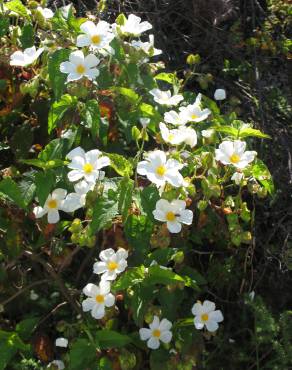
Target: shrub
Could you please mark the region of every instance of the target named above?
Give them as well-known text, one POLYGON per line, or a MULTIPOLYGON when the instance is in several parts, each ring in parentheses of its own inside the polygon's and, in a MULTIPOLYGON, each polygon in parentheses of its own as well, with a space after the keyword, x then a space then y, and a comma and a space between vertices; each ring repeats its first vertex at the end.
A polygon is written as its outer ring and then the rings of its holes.
MULTIPOLYGON (((7 297, 13 292, 9 279, 21 280, 24 288, 1 303, 4 324, 0 337, 3 354, 0 368, 42 368, 43 362, 51 367, 75 369, 158 369, 163 361, 165 369, 190 369, 195 366, 219 367, 214 356, 222 343, 229 340, 224 327, 232 328, 235 324, 228 312, 229 297, 225 300, 217 297, 250 290, 246 286, 247 261, 254 251, 253 226, 255 214, 252 200, 273 194, 273 183, 268 169, 252 150, 246 150, 256 138, 267 139, 267 135, 240 120, 225 102, 227 92, 217 89, 214 100, 184 88, 186 83, 174 73, 167 72, 159 59, 162 50, 155 49, 153 35, 145 36, 152 26, 133 15, 119 15, 113 25, 93 17, 75 18, 73 6, 58 9, 54 14, 32 2, 26 7, 18 0, 13 0, 1 5, 1 37, 3 48, 0 88, 6 107, 1 108, 0 127, 2 136, 1 151, 6 154, 0 183, 1 209, 1 257, 3 264, 0 277, 7 297), (19 311, 11 302, 25 296, 19 311), (51 338, 61 336, 53 346, 51 338)), ((259 331, 266 329, 284 365, 288 364, 285 354, 289 346, 286 333, 282 344, 278 339, 280 321, 265 313, 265 305, 258 297, 250 311, 247 303, 243 311, 257 319, 250 335, 257 349, 252 360, 243 353, 239 360, 230 358, 230 364, 258 365, 268 343, 259 331), (259 320, 261 309, 266 321, 259 320)), ((194 56, 187 59, 194 72, 194 56)), ((243 304, 244 298, 241 293, 238 303, 243 304)), ((290 316, 286 312, 280 323, 290 316)))

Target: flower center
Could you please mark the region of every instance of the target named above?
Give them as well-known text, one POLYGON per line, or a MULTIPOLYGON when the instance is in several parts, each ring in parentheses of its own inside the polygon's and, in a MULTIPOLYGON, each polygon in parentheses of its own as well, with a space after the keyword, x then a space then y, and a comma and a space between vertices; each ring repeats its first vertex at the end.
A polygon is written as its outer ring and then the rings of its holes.
POLYGON ((191 116, 192 117, 190 118, 194 120, 198 118, 199 117, 195 114, 192 114, 191 116))
POLYGON ((174 221, 176 217, 174 213, 170 211, 171 212, 168 212, 166 213, 166 217, 167 221, 171 221, 170 222, 174 221))
POLYGON ((201 315, 201 317, 202 321, 206 322, 207 320, 208 322, 209 316, 207 313, 205 313, 201 315))
POLYGON ((240 160, 240 159, 239 155, 235 154, 234 154, 232 155, 231 155, 229 159, 230 159, 231 162, 235 164, 239 162, 240 160))
POLYGON ((77 64, 76 71, 78 74, 83 74, 85 72, 85 68, 84 65, 80 64, 78 66, 77 64))
POLYGON ((96 295, 95 299, 97 303, 101 304, 102 303, 104 302, 104 296, 102 295, 96 295))
POLYGON ((89 174, 93 171, 93 167, 90 163, 86 163, 83 167, 83 171, 87 174, 89 174))
POLYGON ((165 174, 166 170, 165 166, 161 165, 157 167, 156 170, 156 174, 160 175, 158 176, 163 176, 165 174))
POLYGON ((93 44, 99 44, 101 41, 101 37, 99 35, 95 35, 91 37, 91 40, 93 44))
POLYGON ((118 266, 119 265, 115 262, 112 261, 108 263, 107 266, 110 271, 114 271, 118 266))
POLYGON ((168 141, 172 141, 174 139, 174 135, 173 134, 169 134, 168 137, 168 141))
POLYGON ((152 333, 153 337, 159 338, 161 334, 161 331, 157 329, 155 329, 155 331, 154 329, 152 333))
POLYGON ((47 208, 53 209, 57 208, 57 201, 53 199, 49 201, 47 205, 49 207, 47 208))

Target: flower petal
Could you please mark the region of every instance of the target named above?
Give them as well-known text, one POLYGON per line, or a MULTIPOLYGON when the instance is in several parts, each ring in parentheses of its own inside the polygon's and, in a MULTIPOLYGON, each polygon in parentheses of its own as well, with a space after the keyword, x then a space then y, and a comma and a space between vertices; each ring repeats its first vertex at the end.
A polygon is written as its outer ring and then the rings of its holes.
POLYGON ((215 310, 215 303, 208 300, 205 300, 203 303, 203 309, 204 313, 209 313, 215 310))
POLYGON ((34 208, 33 211, 34 214, 36 218, 40 218, 46 214, 48 212, 42 207, 38 206, 34 208))
POLYGON ((160 345, 160 343, 158 339, 153 337, 151 337, 147 342, 147 344, 148 348, 153 349, 158 349, 160 345))
POLYGON ((152 331, 150 329, 146 328, 141 328, 139 331, 139 333, 141 340, 147 340, 151 337, 152 331))
POLYGON ((202 314, 203 312, 203 307, 201 303, 200 302, 196 302, 193 306, 191 311, 193 315, 196 315, 194 316, 198 315, 198 316, 202 314))
POLYGON ((91 313, 92 317, 96 319, 100 319, 104 317, 105 313, 105 309, 104 305, 100 304, 96 304, 93 308, 91 313))
POLYGON ((95 297, 98 293, 99 295, 99 287, 97 285, 90 283, 86 285, 83 289, 83 293, 88 296, 91 297, 95 297))
POLYGON ((67 190, 59 188, 55 189, 52 193, 52 197, 53 199, 62 200, 66 197, 67 191, 67 190))
POLYGON ((111 248, 109 248, 100 252, 99 257, 101 260, 106 262, 115 255, 115 251, 111 248))
POLYGON ((172 337, 172 332, 167 330, 167 331, 162 332, 160 338, 160 340, 164 343, 169 343, 171 341, 172 337))
POLYGON ((85 155, 85 151, 79 146, 80 147, 77 147, 70 151, 66 156, 68 159, 72 160, 73 158, 78 156, 79 157, 83 157, 84 159, 85 155))
POLYGON ((82 64, 83 66, 84 62, 84 55, 82 51, 78 50, 73 52, 72 52, 69 57, 69 60, 72 64, 77 65, 82 64))
POLYGON ((164 318, 165 319, 162 319, 159 326, 159 330, 164 331, 169 331, 171 329, 172 325, 172 323, 168 320, 164 318))
POLYGON ((48 213, 48 223, 53 224, 57 223, 60 219, 59 213, 58 210, 54 209, 55 210, 49 210, 48 213))
POLYGON ((104 302, 106 307, 111 307, 113 306, 115 302, 115 298, 113 294, 110 293, 105 296, 105 300, 104 302))
POLYGON ((173 233, 178 233, 180 232, 182 227, 180 222, 175 221, 171 222, 168 221, 167 223, 167 227, 170 232, 173 233))
POLYGON ((105 262, 101 261, 103 262, 98 262, 94 263, 93 267, 93 271, 95 274, 99 274, 103 273, 107 271, 107 266, 106 262, 105 262))
POLYGON ((219 310, 215 310, 217 311, 210 312, 209 316, 210 320, 210 321, 221 322, 225 319, 224 318, 222 312, 219 310))
POLYGON ((206 327, 209 332, 215 332, 219 327, 218 323, 215 321, 210 321, 212 320, 208 321, 205 323, 206 327))

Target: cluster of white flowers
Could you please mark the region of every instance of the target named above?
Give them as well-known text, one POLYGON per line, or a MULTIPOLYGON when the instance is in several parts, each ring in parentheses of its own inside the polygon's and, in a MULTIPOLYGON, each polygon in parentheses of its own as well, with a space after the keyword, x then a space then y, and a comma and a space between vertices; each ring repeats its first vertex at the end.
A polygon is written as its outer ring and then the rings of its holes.
POLYGON ((72 161, 67 165, 71 170, 68 174, 68 178, 70 182, 80 181, 74 184, 74 188, 75 192, 67 194, 67 190, 59 188, 54 190, 48 197, 43 207, 38 206, 34 208, 33 212, 36 218, 40 218, 46 214, 48 215, 48 222, 52 224, 57 223, 60 219, 59 211, 63 211, 69 213, 76 211, 76 210, 85 206, 86 198, 87 193, 94 188, 96 181, 104 178, 104 172, 99 170, 110 164, 110 159, 102 154, 98 149, 85 152, 80 146, 67 153, 67 158, 72 161))
MULTIPOLYGON (((171 333, 172 323, 164 317, 161 321, 157 316, 154 316, 152 323, 150 323, 149 328, 141 328, 139 331, 140 339, 147 342, 148 348, 153 349, 158 349, 160 346, 160 342, 165 343, 170 343, 172 339, 172 331, 171 333)), ((192 312, 195 317, 194 322, 196 329, 200 330, 205 327, 209 332, 214 333, 219 327, 218 323, 222 322, 224 319, 221 310, 215 310, 215 304, 210 301, 206 300, 202 303, 198 301, 192 308, 192 312)))
POLYGON ((121 248, 116 252, 111 248, 101 251, 99 257, 101 261, 97 262, 93 265, 93 272, 96 274, 101 275, 101 279, 98 286, 90 283, 85 286, 83 293, 88 297, 82 303, 82 307, 85 312, 91 311, 92 318, 99 319, 104 318, 105 312, 105 307, 112 307, 115 303, 115 298, 111 291, 111 286, 110 282, 115 280, 118 274, 122 273, 126 269, 127 265, 128 252, 125 249, 121 248))

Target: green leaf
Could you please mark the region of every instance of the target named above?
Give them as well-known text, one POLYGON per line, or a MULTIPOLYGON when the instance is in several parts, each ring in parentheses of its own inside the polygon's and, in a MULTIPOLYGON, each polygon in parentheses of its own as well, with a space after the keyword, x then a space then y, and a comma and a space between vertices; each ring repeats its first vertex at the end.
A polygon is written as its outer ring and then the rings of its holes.
POLYGON ((9 29, 9 19, 8 17, 0 16, 0 37, 2 37, 6 35, 9 29))
POLYGON ((273 194, 275 190, 273 180, 271 174, 266 166, 261 160, 257 159, 253 165, 252 168, 252 174, 261 184, 267 190, 270 195, 274 195, 273 194))
POLYGON ((236 128, 229 126, 213 126, 210 128, 216 130, 214 131, 225 133, 231 135, 233 137, 237 138, 239 134, 238 128, 237 130, 236 128))
POLYGON ((176 76, 172 73, 166 73, 162 72, 164 73, 160 73, 153 78, 156 80, 161 80, 169 83, 170 84, 174 85, 176 80, 176 76))
POLYGON ((37 168, 46 169, 51 169, 63 166, 68 162, 59 159, 53 160, 46 162, 36 158, 37 159, 33 159, 21 160, 18 162, 25 164, 37 167, 37 168))
POLYGON ((119 191, 119 195, 118 206, 119 212, 122 216, 124 222, 125 222, 128 216, 128 212, 132 202, 132 195, 134 187, 134 181, 126 177, 121 180, 118 191, 119 191))
POLYGON ((21 16, 26 17, 24 18, 29 18, 29 14, 26 7, 24 6, 20 0, 13 0, 9 2, 7 2, 5 3, 5 7, 10 10, 16 13, 21 16))
POLYGON ((18 185, 21 192, 22 197, 25 204, 27 205, 31 202, 34 197, 36 186, 34 182, 30 179, 25 179, 21 181, 20 182, 18 185))
POLYGON ((131 296, 130 305, 131 309, 133 312, 133 318, 137 326, 142 326, 144 320, 144 316, 149 306, 149 303, 155 299, 156 295, 156 287, 150 286, 145 286, 142 284, 138 284, 134 286, 132 286, 133 294, 132 298, 131 296))
POLYGON ((23 49, 28 48, 29 48, 33 46, 34 44, 34 30, 32 24, 25 24, 22 29, 22 33, 20 37, 20 41, 23 49))
POLYGON ((162 284, 166 285, 171 284, 175 284, 181 282, 181 283, 185 283, 185 282, 184 278, 179 275, 168 269, 164 269, 157 265, 155 265, 148 268, 148 274, 144 281, 144 284, 147 285, 162 284))
POLYGON ((129 243, 133 248, 133 252, 131 256, 132 261, 136 264, 143 263, 146 254, 148 253, 150 244, 150 239, 153 229, 153 224, 147 216, 141 215, 137 215, 131 214, 127 219, 124 227, 124 231, 127 239, 129 243))
POLYGON ((239 137, 242 138, 249 137, 249 136, 261 138, 271 138, 270 136, 261 132, 260 130, 254 129, 250 127, 245 127, 247 128, 240 129, 239 133, 239 137))
POLYGON ((163 366, 164 369, 168 369, 168 367, 166 367, 169 360, 169 352, 166 350, 161 348, 154 351, 151 351, 150 358, 150 369, 153 370, 161 370, 163 366))
POLYGON ((67 78, 67 74, 60 72, 60 64, 63 62, 68 60, 70 52, 70 50, 66 49, 61 49, 56 51, 51 55, 50 56, 48 62, 48 69, 49 77, 52 87, 54 93, 55 99, 59 100, 61 97, 64 91, 65 86, 65 82, 67 78))
POLYGON ((113 90, 119 94, 125 97, 133 104, 137 103, 140 98, 138 94, 133 91, 132 89, 123 87, 113 87, 112 90, 113 90))
POLYGON ((69 147, 69 141, 68 139, 64 139, 58 138, 60 139, 55 139, 50 141, 50 142, 40 153, 38 157, 38 159, 46 163, 46 168, 48 166, 52 168, 57 165, 59 159, 63 158, 68 152, 70 148, 69 147), (54 163, 47 163, 51 161, 54 161, 54 163))
POLYGON ((18 186, 11 178, 7 177, 0 181, 0 196, 1 198, 1 193, 6 196, 12 201, 17 204, 20 208, 25 208, 26 206, 23 199, 22 194, 19 187, 18 186))
POLYGON ((33 332, 36 328, 39 321, 39 318, 37 317, 30 317, 32 318, 27 318, 19 322, 16 326, 16 331, 20 337, 21 339, 26 341, 30 339, 33 332))
POLYGON ((72 346, 69 353, 69 364, 70 362, 69 370, 78 370, 88 368, 92 368, 93 365, 96 361, 96 350, 95 346, 87 339, 81 338, 75 341, 72 346))
POLYGON ((49 170, 47 171, 41 172, 37 172, 35 176, 36 192, 40 206, 43 206, 49 194, 53 188, 55 184, 55 176, 53 172, 54 171, 49 170))
POLYGON ((115 348, 119 348, 124 346, 132 342, 132 340, 129 336, 121 334, 115 331, 109 330, 103 329, 105 330, 101 330, 96 333, 96 339, 101 349, 115 348))
POLYGON ((118 214, 118 204, 116 200, 110 199, 103 197, 101 197, 96 200, 93 210, 92 222, 90 224, 90 228, 91 234, 94 234, 100 230, 110 222, 111 222, 114 217, 118 214))
POLYGON ((126 272, 121 275, 116 282, 113 283, 112 287, 112 291, 115 292, 129 288, 140 283, 144 280, 145 276, 145 270, 144 266, 142 266, 138 267, 128 268, 126 272))
POLYGON ((104 153, 110 158, 111 161, 110 165, 118 174, 122 176, 126 176, 131 177, 133 173, 133 167, 131 163, 123 156, 118 154, 112 153, 104 153))
POLYGON ((69 95, 70 94, 66 94, 62 96, 60 100, 53 103, 50 109, 48 117, 48 131, 49 135, 57 126, 57 123, 61 120, 66 112, 70 109, 74 108, 77 104, 77 97, 69 95))
POLYGON ((141 191, 141 203, 143 210, 152 221, 154 222, 153 210, 155 209, 156 203, 160 198, 159 193, 156 187, 152 186, 148 186, 141 191))
POLYGON ((5 370, 10 361, 14 357, 18 350, 28 351, 30 349, 30 345, 25 345, 20 338, 17 333, 13 332, 8 332, 0 330, 0 347, 1 351, 0 362, 0 370, 5 370))
POLYGON ((101 120, 99 106, 97 101, 95 100, 90 100, 85 103, 85 105, 84 109, 82 112, 86 126, 90 130, 91 134, 93 140, 97 140, 96 139, 99 134, 100 122, 101 120))

